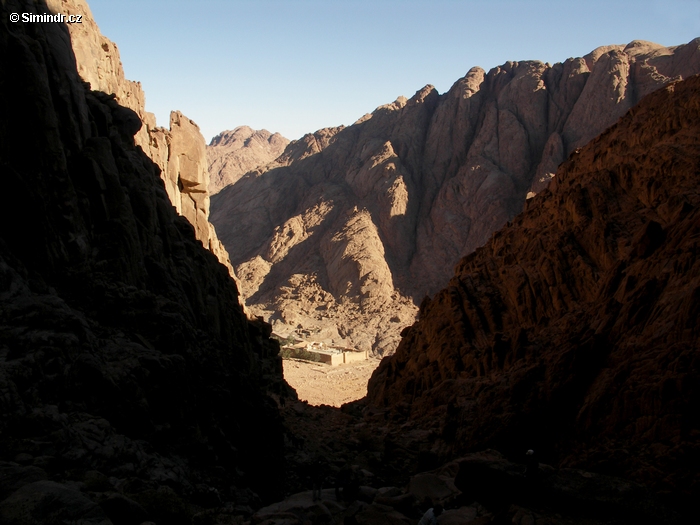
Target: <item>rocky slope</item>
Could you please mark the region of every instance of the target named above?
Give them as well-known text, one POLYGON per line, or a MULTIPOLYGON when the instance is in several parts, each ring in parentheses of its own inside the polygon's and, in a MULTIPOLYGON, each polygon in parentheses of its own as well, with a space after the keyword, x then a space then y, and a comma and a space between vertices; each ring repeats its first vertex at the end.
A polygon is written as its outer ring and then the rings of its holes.
POLYGON ((278 159, 218 193, 212 200, 212 219, 225 246, 236 254, 232 262, 245 282, 241 290, 252 310, 266 316, 280 333, 300 327, 320 338, 340 340, 381 353, 394 351, 401 329, 412 320, 418 303, 427 295, 438 291, 450 277, 457 260, 485 243, 492 233, 521 211, 527 197, 542 190, 568 155, 606 129, 646 94, 672 80, 700 72, 700 38, 671 49, 647 42, 598 48, 586 56, 551 65, 535 61, 509 62, 488 72, 474 67, 443 96, 427 85, 409 100, 402 97, 345 128, 324 129, 291 143, 278 159))
POLYGON ((159 167, 169 198, 180 214, 186 217, 195 228, 196 236, 228 269, 234 277, 228 254, 216 235, 215 229, 209 222, 209 175, 205 141, 196 124, 179 112, 171 112, 169 129, 157 127, 155 115, 145 110, 145 95, 139 82, 130 81, 125 78, 117 46, 101 33, 86 2, 82 0, 47 0, 47 6, 51 12, 82 15, 81 24, 67 24, 79 74, 83 80, 90 83, 92 89, 114 95, 119 104, 134 111, 143 123, 135 135, 135 142, 159 167))
MULTIPOLYGON (((238 291, 227 270, 197 239, 195 227, 174 211, 158 166, 135 143, 143 124, 139 114, 117 102, 116 96, 90 90, 78 74, 69 28, 59 23, 10 23, 9 13, 45 13, 50 7, 38 2, 7 0, 0 8, 0 160, 7 203, 0 208, 0 523, 138 523, 151 520, 161 523, 187 523, 210 507, 238 509, 281 494, 283 475, 283 431, 275 400, 290 393, 282 378, 277 344, 267 338, 269 326, 248 322, 238 301, 238 291)), ((192 133, 191 124, 179 116, 173 123, 192 133)))
POLYGON ((247 126, 240 126, 231 131, 224 131, 212 139, 207 149, 208 166, 210 178, 209 192, 212 196, 226 186, 234 183, 247 173, 274 160, 283 152, 289 141, 277 132, 273 134, 266 130, 254 130, 247 126))
POLYGON ((700 78, 696 76, 650 94, 614 126, 574 154, 561 166, 549 188, 528 202, 526 209, 478 250, 460 261, 447 287, 421 306, 419 322, 407 329, 394 357, 384 359, 369 383, 368 404, 402 425, 396 437, 419 432, 427 453, 442 457, 490 446, 516 455, 532 447, 549 463, 626 476, 678 497, 700 495, 700 421, 698 417, 700 394, 700 245, 700 78))

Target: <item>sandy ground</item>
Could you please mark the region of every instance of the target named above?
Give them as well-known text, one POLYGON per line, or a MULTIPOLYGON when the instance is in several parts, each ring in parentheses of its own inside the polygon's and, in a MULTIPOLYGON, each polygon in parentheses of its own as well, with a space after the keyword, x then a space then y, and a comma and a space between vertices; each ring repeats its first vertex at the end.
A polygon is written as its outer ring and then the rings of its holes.
POLYGON ((370 359, 364 362, 333 366, 290 359, 283 360, 284 376, 287 381, 297 392, 300 399, 316 406, 323 404, 338 407, 345 403, 359 399, 365 396, 367 392, 367 383, 372 373, 380 363, 379 359, 370 359))

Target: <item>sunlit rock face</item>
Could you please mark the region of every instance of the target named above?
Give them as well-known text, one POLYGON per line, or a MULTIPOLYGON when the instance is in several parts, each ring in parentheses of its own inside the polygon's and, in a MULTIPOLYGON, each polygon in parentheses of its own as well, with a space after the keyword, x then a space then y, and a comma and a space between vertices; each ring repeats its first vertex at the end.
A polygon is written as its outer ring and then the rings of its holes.
POLYGON ((525 210, 474 253, 460 260, 448 285, 420 308, 420 320, 406 331, 395 355, 382 361, 369 383, 368 405, 387 411, 387 420, 425 431, 433 454, 450 456, 489 446, 520 456, 528 448, 536 449, 547 462, 627 476, 663 491, 698 496, 699 395, 700 315, 700 193, 700 77, 694 76, 648 95, 607 131, 576 152, 560 167, 548 188, 527 202, 525 210))
POLYGON ((85 0, 48 0, 47 7, 54 13, 81 15, 81 23, 67 24, 78 73, 82 80, 90 83, 91 89, 114 95, 119 104, 134 111, 143 124, 134 136, 135 143, 158 165, 169 199, 179 214, 186 217, 193 226, 197 237, 207 249, 216 255, 220 262, 228 267, 230 274, 234 276, 228 254, 216 235, 215 229, 209 222, 209 188, 210 184, 206 144, 197 124, 176 110, 171 113, 169 128, 157 127, 155 115, 145 110, 145 97, 140 82, 126 80, 117 45, 101 34, 85 0))
POLYGON ((278 133, 271 133, 266 130, 254 130, 247 126, 240 126, 232 130, 222 132, 213 138, 207 148, 207 154, 210 175, 209 192, 213 195, 226 186, 235 183, 248 172, 265 165, 274 160, 283 152, 289 141, 278 133))
POLYGON ((588 55, 552 65, 535 61, 509 62, 488 72, 474 67, 443 96, 428 85, 409 99, 403 97, 374 111, 347 128, 326 128, 291 143, 279 158, 221 191, 212 200, 212 220, 242 278, 242 291, 250 308, 274 322, 276 330, 285 333, 301 325, 320 339, 335 340, 384 354, 393 352, 402 329, 412 321, 422 298, 438 291, 449 280, 459 259, 483 245, 492 234, 523 209, 526 199, 544 190, 560 164, 573 152, 612 125, 642 97, 670 81, 700 72, 700 39, 672 49, 642 41, 598 48, 588 55))
MULTIPOLYGON (((277 344, 268 339, 269 327, 246 320, 228 269, 203 247, 197 224, 177 213, 167 193, 162 171, 140 142, 144 123, 138 111, 120 104, 116 95, 90 89, 78 73, 69 29, 61 23, 10 23, 10 12, 87 9, 83 3, 42 4, 9 0, 0 6, 0 164, 7 203, 0 210, 0 467, 2 474, 0 521, 10 523, 29 513, 36 522, 77 521, 106 524, 110 505, 97 505, 112 495, 126 498, 116 505, 141 506, 150 518, 163 523, 181 522, 203 506, 229 501, 254 503, 280 494, 283 464, 281 424, 273 397, 286 396, 277 344)), ((183 186, 206 190, 206 161, 194 167, 179 165, 183 186)), ((196 127, 177 113, 171 137, 190 132, 196 141, 196 127)), ((86 39, 99 39, 86 23, 86 39)))

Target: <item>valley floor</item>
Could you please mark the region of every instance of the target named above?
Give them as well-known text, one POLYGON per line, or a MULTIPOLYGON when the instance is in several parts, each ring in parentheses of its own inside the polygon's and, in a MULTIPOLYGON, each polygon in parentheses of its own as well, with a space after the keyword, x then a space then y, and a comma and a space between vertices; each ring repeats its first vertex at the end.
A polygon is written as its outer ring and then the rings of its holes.
POLYGON ((380 360, 371 358, 365 362, 345 364, 334 366, 291 359, 283 360, 284 376, 287 382, 296 390, 300 400, 305 401, 314 406, 325 405, 339 407, 343 404, 363 398, 367 392, 367 384, 370 377, 379 364, 380 360))

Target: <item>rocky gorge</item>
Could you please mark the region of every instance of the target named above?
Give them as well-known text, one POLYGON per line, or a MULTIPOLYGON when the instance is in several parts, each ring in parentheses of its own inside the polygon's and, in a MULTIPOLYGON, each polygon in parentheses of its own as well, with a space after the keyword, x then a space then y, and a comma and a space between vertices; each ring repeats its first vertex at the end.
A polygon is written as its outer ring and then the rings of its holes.
POLYGON ((195 229, 196 237, 235 275, 229 261, 228 253, 218 239, 214 228, 209 222, 209 192, 210 180, 206 144, 197 124, 178 111, 173 111, 170 116, 169 129, 157 126, 155 116, 145 110, 145 95, 139 82, 126 80, 117 45, 101 34, 86 2, 79 0, 47 0, 46 5, 51 12, 80 15, 81 23, 67 25, 70 36, 70 42, 80 78, 90 84, 91 89, 114 95, 119 104, 134 111, 142 124, 135 133, 134 141, 158 167, 169 198, 179 214, 185 216, 195 229))
MULTIPOLYGON (((418 322, 406 295, 406 318, 392 311, 391 265, 374 265, 376 253, 388 253, 370 205, 376 188, 367 186, 366 202, 342 213, 322 199, 278 235, 268 251, 282 260, 299 260, 307 244, 284 241, 323 232, 328 282, 355 301, 347 310, 375 301, 396 317, 401 341, 395 355, 385 358, 370 382, 367 399, 337 409, 301 404, 283 379, 278 344, 270 338, 271 325, 245 316, 236 285, 207 220, 206 146, 194 123, 175 111, 168 131, 151 124, 137 85, 123 79, 116 49, 93 25, 10 24, 8 13, 80 10, 92 24, 87 5, 79 0, 43 3, 9 0, 0 5, 0 164, 8 198, 0 223, 0 523, 190 524, 416 523, 429 504, 446 506, 439 523, 684 523, 692 519, 698 488, 698 175, 700 168, 700 79, 653 78, 668 86, 645 97, 605 133, 573 151, 547 188, 526 187, 537 194, 478 250, 460 261, 446 288, 421 302, 418 322), (321 219, 335 214, 344 225, 340 231, 325 230, 321 219), (313 484, 323 484, 320 501, 311 497, 313 484), (525 462, 528 447, 537 450, 536 462, 525 462), (339 494, 327 486, 340 479, 339 494)), ((291 144, 276 162, 286 169, 340 150, 342 130, 325 130, 291 144)), ((639 43, 608 51, 618 58, 646 48, 646 64, 660 64, 679 74, 695 57, 692 44, 671 50, 639 43)), ((429 93, 379 110, 363 123, 425 109, 443 99, 429 93)), ((405 150, 381 143, 381 156, 396 168, 405 150)), ((266 167, 223 191, 265 179, 266 167)), ((313 309, 320 313, 331 300, 318 288, 313 309)), ((406 215, 397 196, 390 219, 406 215)), ((331 182, 318 194, 344 196, 331 182)), ((407 120, 398 135, 412 137, 407 120)))
POLYGON ((284 489, 283 427, 275 399, 295 395, 282 379, 278 345, 269 339, 266 326, 247 320, 228 268, 216 257, 216 238, 206 220, 207 192, 205 144, 195 125, 177 112, 171 119, 171 130, 154 129, 144 123, 138 85, 124 82, 122 74, 106 74, 92 85, 77 73, 80 50, 104 64, 118 65, 117 51, 96 32, 77 35, 61 23, 11 24, 9 12, 77 11, 90 14, 84 2, 38 3, 12 0, 1 5, 0 54, 4 80, 0 83, 0 160, 5 190, 14 197, 2 208, 0 254, 0 519, 4 523, 120 523, 153 519, 161 523, 190 523, 195 509, 231 500, 244 507, 281 496, 284 489))
POLYGON ((700 39, 672 48, 642 41, 599 47, 586 56, 551 65, 536 61, 508 62, 489 71, 474 67, 442 96, 429 84, 409 99, 402 97, 362 117, 353 126, 322 129, 289 144, 280 158, 248 174, 212 198, 212 220, 242 279, 242 293, 250 310, 270 321, 283 336, 300 328, 314 334, 314 339, 345 344, 386 356, 395 350, 402 329, 413 322, 422 299, 437 292, 450 278, 459 258, 482 246, 492 234, 523 209, 526 199, 543 190, 566 157, 610 126, 645 95, 673 80, 700 73, 700 39))
POLYGON ((419 322, 407 329, 394 357, 384 359, 369 382, 367 406, 386 408, 386 418, 399 420, 402 430, 423 429, 430 453, 440 458, 492 446, 511 455, 527 448, 538 449, 545 462, 629 477, 675 496, 697 496, 700 485, 698 457, 700 433, 697 413, 700 346, 699 316, 700 267, 698 262, 700 147, 700 77, 696 76, 650 94, 611 128, 572 155, 558 170, 554 182, 526 205, 525 211, 494 235, 486 245, 460 261, 448 286, 422 305, 419 322))

